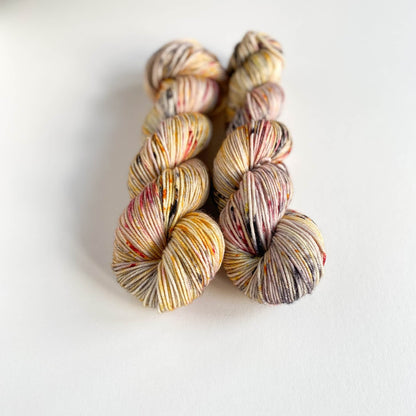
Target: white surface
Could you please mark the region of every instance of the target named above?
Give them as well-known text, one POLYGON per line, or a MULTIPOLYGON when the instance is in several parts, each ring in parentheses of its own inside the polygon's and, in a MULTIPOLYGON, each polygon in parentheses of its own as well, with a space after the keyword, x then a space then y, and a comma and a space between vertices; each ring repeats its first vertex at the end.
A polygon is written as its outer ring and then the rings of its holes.
POLYGON ((0 3, 1 216, 0 365, 0 414, 5 415, 215 415, 416 415, 415 215, 415 136, 416 60, 414 51, 416 7, 413 1, 255 1, 168 2, 158 1, 4 1, 0 3), (179 37, 194 37, 226 62, 234 46, 248 29, 264 30, 283 42, 287 63, 282 81, 287 97, 283 119, 294 135, 294 148, 288 162, 296 190, 292 207, 310 215, 320 226, 325 236, 328 258, 325 276, 315 293, 290 306, 266 307, 250 302, 221 274, 194 304, 163 316, 144 308, 115 283, 110 267, 114 229, 119 215, 128 201, 126 182, 129 163, 139 147, 140 124, 151 105, 141 85, 145 60, 163 43, 179 37))

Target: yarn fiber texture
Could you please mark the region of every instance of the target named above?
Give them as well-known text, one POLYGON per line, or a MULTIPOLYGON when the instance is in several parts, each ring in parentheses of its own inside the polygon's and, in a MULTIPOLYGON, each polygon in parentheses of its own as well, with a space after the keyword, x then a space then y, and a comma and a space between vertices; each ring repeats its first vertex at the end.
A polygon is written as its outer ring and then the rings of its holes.
POLYGON ((292 138, 286 126, 276 120, 280 113, 284 97, 283 90, 278 84, 284 63, 281 45, 265 33, 248 32, 236 47, 228 67, 230 78, 229 85, 227 115, 229 124, 226 137, 214 161, 214 176, 215 198, 220 211, 220 224, 226 243, 224 266, 231 281, 249 297, 261 303, 272 304, 291 303, 313 290, 321 279, 326 258, 322 236, 317 226, 309 217, 288 208, 294 191, 287 168, 282 162, 291 151, 292 138))
POLYGON ((146 118, 142 129, 145 139, 143 146, 131 164, 128 179, 128 190, 132 199, 120 218, 115 237, 112 266, 119 284, 148 306, 156 308, 162 313, 189 304, 202 293, 221 265, 224 252, 224 239, 218 224, 206 214, 197 210, 205 203, 209 193, 209 178, 207 168, 200 160, 194 157, 209 144, 212 132, 211 122, 204 114, 215 110, 220 98, 220 85, 226 78, 226 73, 215 56, 193 41, 175 41, 164 46, 151 57, 147 64, 145 77, 148 91, 154 101, 154 105, 146 118))

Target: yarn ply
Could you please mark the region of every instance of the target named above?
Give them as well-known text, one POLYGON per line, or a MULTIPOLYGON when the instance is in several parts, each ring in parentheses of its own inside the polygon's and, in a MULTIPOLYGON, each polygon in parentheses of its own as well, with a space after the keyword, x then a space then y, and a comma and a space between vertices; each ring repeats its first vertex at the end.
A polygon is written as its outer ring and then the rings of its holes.
POLYGON ((216 57, 192 41, 175 41, 164 46, 151 57, 146 68, 146 78, 147 88, 155 103, 145 120, 143 127, 145 142, 130 167, 128 186, 131 201, 122 214, 116 231, 112 265, 119 283, 147 306, 155 307, 164 312, 190 303, 200 295, 221 265, 224 251, 224 241, 220 228, 213 219, 198 210, 206 201, 209 191, 209 179, 207 169, 203 163, 194 157, 209 143, 212 130, 210 120, 203 114, 212 111, 218 103, 220 92, 219 84, 227 77, 216 57))
POLYGON ((248 32, 236 47, 228 68, 230 77, 227 114, 229 123, 228 134, 214 161, 214 177, 215 197, 220 211, 220 224, 226 243, 224 262, 225 269, 231 281, 249 297, 261 303, 273 304, 290 303, 313 290, 321 278, 326 257, 321 233, 316 225, 310 218, 288 208, 292 195, 292 184, 286 167, 282 162, 291 150, 292 138, 286 126, 275 120, 279 115, 284 96, 283 91, 278 84, 283 66, 283 53, 279 43, 265 34, 248 32))

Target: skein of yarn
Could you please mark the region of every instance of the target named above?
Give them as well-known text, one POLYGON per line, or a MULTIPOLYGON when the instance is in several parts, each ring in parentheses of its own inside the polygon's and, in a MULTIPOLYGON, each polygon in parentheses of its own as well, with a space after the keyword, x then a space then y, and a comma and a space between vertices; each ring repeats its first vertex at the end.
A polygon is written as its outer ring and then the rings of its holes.
POLYGON ((292 195, 292 184, 286 167, 282 162, 291 150, 292 138, 286 126, 275 120, 279 115, 284 96, 283 91, 278 84, 284 63, 282 49, 277 41, 262 33, 248 32, 235 48, 228 70, 230 74, 227 115, 229 123, 228 134, 214 161, 214 176, 215 198, 220 211, 220 225, 224 235, 226 245, 224 267, 231 281, 249 297, 261 303, 272 304, 291 303, 313 290, 321 278, 326 258, 322 236, 316 224, 308 217, 288 208, 292 195))
POLYGON ((206 202, 209 191, 209 178, 207 168, 196 156, 209 142, 212 131, 211 122, 203 113, 208 113, 217 107, 220 95, 220 83, 226 79, 226 73, 215 56, 193 41, 174 41, 163 46, 149 60, 146 69, 146 80, 147 88, 155 103, 145 120, 143 127, 145 142, 130 167, 128 186, 131 201, 122 214, 115 235, 112 267, 120 284, 147 306, 158 308, 162 313, 190 303, 201 294, 221 265, 224 252, 223 236, 217 223, 207 215, 197 210, 206 202))

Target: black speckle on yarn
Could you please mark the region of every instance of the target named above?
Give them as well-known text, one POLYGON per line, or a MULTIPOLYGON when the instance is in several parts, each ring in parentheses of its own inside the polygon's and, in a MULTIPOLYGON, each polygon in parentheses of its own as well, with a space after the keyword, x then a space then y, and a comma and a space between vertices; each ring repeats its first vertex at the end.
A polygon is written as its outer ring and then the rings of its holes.
POLYGON ((296 266, 295 265, 292 271, 292 274, 294 278, 295 281, 299 280, 303 279, 302 278, 301 274, 296 266))
POLYGON ((168 99, 174 98, 173 97, 173 93, 170 87, 166 92, 166 95, 168 99))
POLYGON ((298 281, 302 279, 301 275, 296 267, 295 267, 293 271, 293 277, 294 275, 293 284, 295 294, 294 298, 290 301, 293 301, 299 299, 299 292, 298 285, 298 281))
POLYGON ((312 276, 316 275, 315 274, 315 266, 311 264, 308 263, 308 266, 312 276))
POLYGON ((226 200, 225 196, 220 193, 219 192, 215 190, 213 193, 214 197, 214 199, 218 201, 222 201, 226 202, 226 200))
POLYGON ((308 267, 312 275, 314 274, 315 268, 315 267, 311 261, 307 259, 305 259, 308 267))
POLYGON ((257 253, 261 256, 263 256, 266 251, 262 241, 258 227, 258 225, 256 216, 254 216, 253 220, 253 224, 256 241, 256 249, 257 253))
POLYGON ((177 211, 177 207, 178 203, 177 204, 177 199, 175 199, 171 206, 170 212, 169 215, 169 221, 171 220, 174 215, 175 215, 177 211))
POLYGON ((140 154, 138 154, 136 158, 136 160, 137 164, 141 164, 142 162, 140 154))
POLYGON ((281 150, 286 144, 288 140, 289 136, 289 133, 287 129, 282 127, 282 125, 280 125, 280 139, 277 148, 277 152, 281 150))
POLYGON ((199 274, 197 276, 198 281, 201 283, 202 283, 202 276, 203 275, 199 274))
POLYGON ((312 256, 308 255, 307 254, 304 258, 311 273, 313 275, 315 271, 315 268, 312 256))
POLYGON ((294 279, 296 290, 297 297, 295 298, 298 299, 299 297, 298 288, 298 284, 302 281, 305 285, 307 289, 308 293, 311 293, 313 289, 313 283, 312 283, 307 279, 305 279, 303 275, 302 275, 299 270, 295 265, 294 268, 292 272, 294 279))

